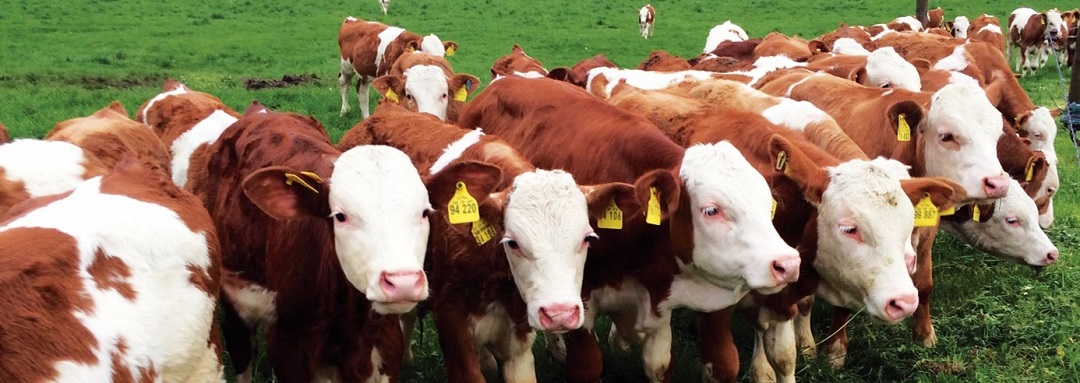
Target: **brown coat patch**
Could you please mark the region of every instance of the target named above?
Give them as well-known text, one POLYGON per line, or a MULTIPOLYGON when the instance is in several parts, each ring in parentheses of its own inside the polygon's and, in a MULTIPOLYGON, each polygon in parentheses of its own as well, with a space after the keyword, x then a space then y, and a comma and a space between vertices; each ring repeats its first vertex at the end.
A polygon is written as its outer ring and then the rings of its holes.
POLYGON ((108 255, 100 248, 98 248, 92 261, 87 270, 99 290, 111 289, 129 300, 135 300, 136 293, 131 285, 125 279, 131 276, 130 267, 119 258, 108 255))
POLYGON ((46 140, 65 141, 70 142, 81 147, 102 162, 107 169, 114 169, 125 156, 154 160, 155 165, 168 174, 170 168, 169 153, 162 142, 149 127, 130 119, 120 103, 115 101, 111 105, 88 116, 71 119, 57 123, 53 130, 46 134, 46 140))

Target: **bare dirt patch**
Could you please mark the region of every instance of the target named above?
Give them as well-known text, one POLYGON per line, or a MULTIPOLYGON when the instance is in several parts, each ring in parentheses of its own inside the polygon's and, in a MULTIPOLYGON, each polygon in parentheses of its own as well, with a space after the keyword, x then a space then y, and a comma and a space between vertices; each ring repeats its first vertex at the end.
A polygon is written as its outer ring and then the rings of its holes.
POLYGON ((318 82, 319 78, 316 74, 312 74, 307 74, 295 75, 285 74, 280 80, 274 79, 270 79, 248 78, 244 80, 244 84, 245 88, 251 90, 269 88, 279 88, 302 85, 308 83, 318 82))

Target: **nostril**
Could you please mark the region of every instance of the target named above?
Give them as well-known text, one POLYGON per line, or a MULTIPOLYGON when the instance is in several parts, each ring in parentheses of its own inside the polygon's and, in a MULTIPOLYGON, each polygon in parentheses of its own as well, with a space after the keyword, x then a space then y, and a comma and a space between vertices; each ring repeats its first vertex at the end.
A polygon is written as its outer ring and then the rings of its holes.
POLYGON ((774 261, 772 264, 772 269, 778 273, 778 274, 782 275, 786 273, 786 268, 779 262, 781 261, 774 261))
POLYGON ((1057 249, 1054 249, 1049 252, 1046 257, 1047 263, 1048 264, 1055 262, 1058 258, 1059 257, 1059 253, 1057 249))

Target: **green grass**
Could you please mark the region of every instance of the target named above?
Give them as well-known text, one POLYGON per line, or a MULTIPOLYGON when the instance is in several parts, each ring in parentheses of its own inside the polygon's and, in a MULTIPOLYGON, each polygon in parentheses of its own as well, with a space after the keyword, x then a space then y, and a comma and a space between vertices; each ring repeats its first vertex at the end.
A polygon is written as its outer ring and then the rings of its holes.
MULTIPOLYGON (((272 108, 314 115, 337 138, 360 119, 358 110, 339 118, 337 29, 346 15, 392 23, 423 34, 435 33, 462 46, 451 62, 457 71, 477 75, 487 83, 490 64, 517 42, 549 68, 568 65, 601 52, 623 67, 634 67, 655 48, 688 58, 699 53, 710 27, 730 18, 756 37, 773 30, 810 37, 829 31, 839 23, 872 24, 913 12, 913 1, 842 0, 830 1, 704 1, 650 0, 657 10, 656 34, 647 41, 637 36, 636 11, 644 2, 487 0, 466 2, 403 0, 393 2, 389 16, 383 17, 375 0, 313 2, 233 0, 223 2, 82 0, 52 2, 13 0, 0 2, 0 119, 16 137, 41 137, 58 121, 91 113, 117 99, 132 111, 159 91, 166 78, 176 78, 194 88, 217 95, 235 109, 242 110, 255 98, 272 108), (311 85, 249 92, 241 86, 245 78, 271 78, 312 72, 322 79, 311 85)), ((1039 273, 994 259, 942 234, 935 245, 936 273, 933 313, 940 343, 931 350, 912 343, 908 324, 889 327, 873 324, 863 314, 851 322, 848 368, 834 372, 821 360, 799 360, 798 377, 803 382, 1018 382, 1072 381, 1080 367, 1080 302, 1077 229, 1080 225, 1080 169, 1064 130, 1057 141, 1063 185, 1057 200, 1057 225, 1049 233, 1062 252, 1061 262, 1039 273)), ((675 382, 700 380, 692 316, 678 311, 675 321, 675 382)), ((404 382, 444 382, 434 327, 428 318, 422 344, 415 345, 416 363, 404 371, 404 382)), ((1037 104, 1063 107, 1061 86, 1052 66, 1021 81, 1037 104)), ((605 382, 643 382, 639 354, 613 352, 605 349, 605 382)), ((931 1, 946 9, 947 17, 988 13, 1005 17, 1015 5, 1005 1, 931 1)), ((537 374, 543 382, 560 381, 559 369, 551 363, 538 341, 537 374)), ((742 320, 736 326, 745 381, 752 341, 750 327, 742 320)), ((1065 5, 1044 1, 1027 1, 1024 5, 1040 9, 1065 5)), ((815 317, 815 330, 820 338, 825 330, 824 316, 815 317)), ((268 367, 262 358, 258 376, 267 382, 268 367)), ((598 331, 605 339, 607 325, 602 322, 598 331)))

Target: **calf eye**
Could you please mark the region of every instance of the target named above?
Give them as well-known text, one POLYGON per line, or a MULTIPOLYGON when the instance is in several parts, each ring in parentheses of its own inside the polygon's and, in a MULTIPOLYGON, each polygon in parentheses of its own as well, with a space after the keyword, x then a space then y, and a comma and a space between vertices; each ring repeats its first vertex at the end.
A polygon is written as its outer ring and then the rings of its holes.
POLYGON ((702 214, 708 217, 712 217, 717 215, 720 212, 718 208, 714 207, 707 207, 702 210, 702 214))
POLYGON ((1013 226, 1018 226, 1020 225, 1020 221, 1018 218, 1012 217, 1007 217, 1005 220, 1008 225, 1013 226))
POLYGON ((598 240, 599 236, 594 233, 588 235, 584 237, 583 243, 590 246, 594 244, 598 240))
POLYGON ((335 212, 337 213, 333 213, 332 217, 339 223, 343 223, 347 221, 347 217, 344 213, 340 212, 335 212))
POLYGON ((429 217, 433 211, 432 209, 426 209, 422 211, 422 218, 426 219, 429 218, 429 217))
POLYGON ((504 239, 502 242, 508 247, 512 250, 517 250, 519 249, 519 245, 515 240, 509 239, 504 239))
POLYGON ((854 235, 858 233, 858 228, 854 226, 840 226, 840 231, 844 233, 850 235, 854 235))
POLYGON ((954 137, 953 134, 949 133, 945 133, 940 135, 940 140, 943 142, 950 142, 954 141, 954 137))

